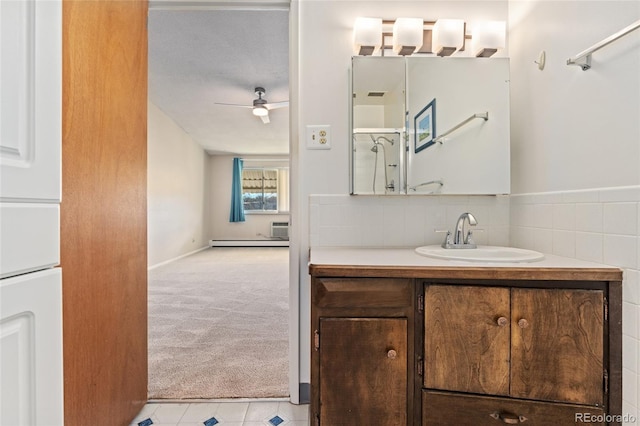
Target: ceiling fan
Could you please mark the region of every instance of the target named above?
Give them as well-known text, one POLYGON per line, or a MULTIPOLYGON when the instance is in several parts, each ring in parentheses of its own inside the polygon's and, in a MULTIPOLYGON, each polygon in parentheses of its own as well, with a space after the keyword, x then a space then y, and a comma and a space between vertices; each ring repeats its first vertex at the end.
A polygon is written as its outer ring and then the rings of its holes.
POLYGON ((254 100, 252 105, 247 105, 223 103, 215 103, 218 105, 247 108, 252 108, 252 112, 254 116, 260 117, 262 121, 266 124, 270 122, 269 117, 269 111, 273 109, 289 106, 289 101, 278 102, 274 103, 270 103, 265 99, 261 98, 267 91, 262 87, 255 87, 255 93, 259 98, 254 100))

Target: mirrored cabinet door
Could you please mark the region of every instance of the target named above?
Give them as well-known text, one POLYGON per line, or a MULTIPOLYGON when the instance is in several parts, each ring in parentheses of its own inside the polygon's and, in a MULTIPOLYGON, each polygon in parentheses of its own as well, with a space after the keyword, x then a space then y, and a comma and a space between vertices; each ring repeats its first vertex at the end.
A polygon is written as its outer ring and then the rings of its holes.
POLYGON ((509 64, 507 58, 458 58, 412 57, 407 59, 407 100, 408 120, 410 128, 407 168, 407 194, 439 193, 444 194, 507 194, 510 188, 509 89, 509 64))
POLYGON ((362 57, 354 57, 352 64, 352 121, 353 127, 351 149, 351 185, 353 194, 395 195, 405 193, 404 177, 405 103, 405 67, 404 58, 362 57))

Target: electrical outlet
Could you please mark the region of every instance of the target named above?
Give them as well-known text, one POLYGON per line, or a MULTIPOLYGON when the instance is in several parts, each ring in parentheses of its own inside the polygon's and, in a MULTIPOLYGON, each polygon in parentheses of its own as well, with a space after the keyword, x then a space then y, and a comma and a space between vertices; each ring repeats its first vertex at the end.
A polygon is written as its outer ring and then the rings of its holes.
POLYGON ((307 149, 331 149, 330 127, 329 125, 308 125, 306 129, 307 149))

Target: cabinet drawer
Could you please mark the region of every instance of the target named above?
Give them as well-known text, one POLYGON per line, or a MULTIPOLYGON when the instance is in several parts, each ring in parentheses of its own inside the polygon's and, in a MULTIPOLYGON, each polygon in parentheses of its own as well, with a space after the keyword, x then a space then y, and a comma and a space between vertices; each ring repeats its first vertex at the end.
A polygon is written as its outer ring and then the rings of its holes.
POLYGON ((568 404, 518 400, 505 398, 489 397, 430 391, 423 391, 422 418, 422 426, 498 426, 508 424, 523 424, 527 426, 572 425, 584 422, 593 425, 605 425, 602 421, 596 423, 597 416, 604 416, 604 411, 598 408, 568 404))
POLYGON ((59 252, 60 241, 59 204, 0 203, 0 234, 1 238, 0 251, 0 279, 11 276, 44 269, 57 265, 60 257, 59 252))
POLYGON ((351 307, 368 308, 394 308, 412 306, 412 280, 408 279, 348 278, 315 278, 313 284, 313 299, 316 306, 324 308, 347 308, 351 307))

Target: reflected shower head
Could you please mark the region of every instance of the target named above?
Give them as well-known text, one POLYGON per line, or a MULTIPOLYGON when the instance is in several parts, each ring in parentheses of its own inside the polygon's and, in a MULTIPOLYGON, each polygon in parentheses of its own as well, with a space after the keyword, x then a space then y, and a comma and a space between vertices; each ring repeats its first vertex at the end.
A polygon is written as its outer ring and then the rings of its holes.
POLYGON ((380 138, 381 139, 391 144, 392 145, 394 145, 394 141, 387 138, 383 136, 380 136, 374 140, 379 143, 380 138))

